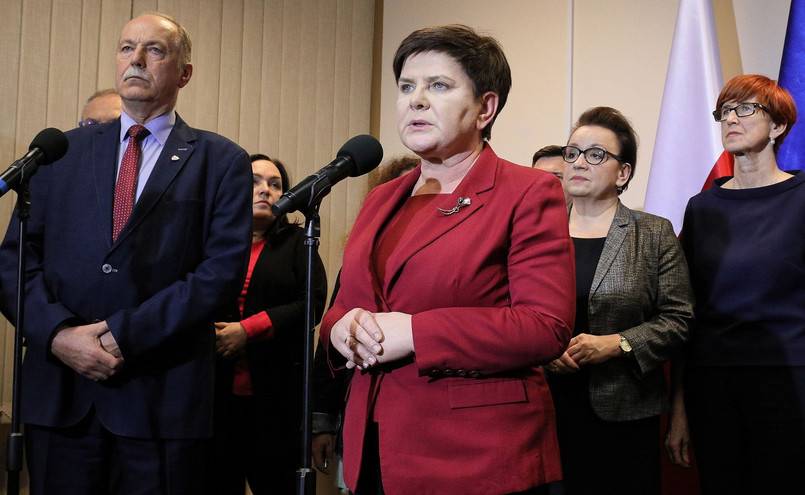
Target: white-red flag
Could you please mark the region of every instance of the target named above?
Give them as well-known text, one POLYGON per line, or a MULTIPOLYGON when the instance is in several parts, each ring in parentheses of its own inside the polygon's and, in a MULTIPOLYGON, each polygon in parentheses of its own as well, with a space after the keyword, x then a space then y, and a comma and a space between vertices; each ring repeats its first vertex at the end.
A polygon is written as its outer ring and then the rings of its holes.
POLYGON ((701 191, 717 163, 718 175, 731 174, 732 156, 728 153, 722 157, 723 149, 720 137, 720 125, 713 120, 712 112, 723 83, 719 50, 711 0, 680 0, 653 154, 644 208, 647 211, 671 220, 677 235, 681 229, 685 208, 689 198, 701 191))

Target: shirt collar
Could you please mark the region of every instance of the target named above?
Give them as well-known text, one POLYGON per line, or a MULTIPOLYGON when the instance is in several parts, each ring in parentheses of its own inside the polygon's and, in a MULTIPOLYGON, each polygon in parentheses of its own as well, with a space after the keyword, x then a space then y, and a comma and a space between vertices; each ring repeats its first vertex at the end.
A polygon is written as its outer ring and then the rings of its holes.
MULTIPOLYGON (((148 122, 145 126, 150 132, 150 135, 154 137, 162 147, 164 145, 176 121, 176 113, 174 109, 148 122)), ((128 130, 132 126, 138 123, 123 111, 121 115, 120 141, 122 144, 127 137, 128 130)))

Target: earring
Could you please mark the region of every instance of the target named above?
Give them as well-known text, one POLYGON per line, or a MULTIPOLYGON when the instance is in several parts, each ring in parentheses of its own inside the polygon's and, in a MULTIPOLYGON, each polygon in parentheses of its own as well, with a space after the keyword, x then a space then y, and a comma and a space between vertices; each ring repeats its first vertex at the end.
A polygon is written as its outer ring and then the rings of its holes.
POLYGON ((776 140, 773 138, 770 139, 770 144, 773 145, 776 143, 776 140))

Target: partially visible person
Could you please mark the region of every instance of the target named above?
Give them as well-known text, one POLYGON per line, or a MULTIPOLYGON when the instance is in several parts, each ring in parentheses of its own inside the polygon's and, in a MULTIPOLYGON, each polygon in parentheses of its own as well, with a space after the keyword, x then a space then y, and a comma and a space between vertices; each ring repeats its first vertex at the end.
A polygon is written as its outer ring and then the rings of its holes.
POLYGON ((82 110, 81 119, 78 123, 79 127, 101 123, 108 123, 120 117, 122 110, 122 103, 121 98, 116 89, 110 88, 97 91, 88 98, 82 110))
POLYGON ((663 364, 679 352, 688 335, 688 327, 693 315, 693 299, 685 258, 669 220, 625 207, 618 198, 634 177, 638 139, 629 121, 619 111, 608 107, 595 107, 584 112, 579 118, 562 153, 565 163, 564 186, 572 201, 568 224, 575 248, 576 312, 574 335, 566 351, 549 365, 549 382, 555 403, 565 491, 568 495, 610 493, 624 495, 660 494, 661 488, 660 414, 667 410, 668 396, 663 364))
MULTIPOLYGON (((22 372, 21 418, 24 424, 31 493, 35 495, 138 494, 187 494, 204 492, 206 446, 212 434, 214 368, 215 314, 240 291, 247 265, 251 230, 250 201, 246 193, 251 181, 248 153, 231 141, 214 133, 189 127, 174 110, 180 90, 192 77, 191 44, 188 32, 169 15, 154 13, 135 17, 123 27, 116 49, 116 85, 123 102, 120 120, 68 130, 69 150, 51 167, 41 167, 30 183, 31 212, 28 224, 26 300, 23 334, 27 345, 22 372)), ((9 273, 16 273, 19 228, 9 228, 0 250, 0 275, 4 292, 12 291, 16 284, 5 284, 9 273)))
MULTIPOLYGON (((563 156, 562 147, 557 145, 548 145, 535 152, 532 159, 532 167, 541 170, 551 173, 561 181, 564 177, 565 163, 563 156)), ((566 204, 570 205, 571 198, 565 190, 565 198, 566 204)))
POLYGON ((696 297, 696 323, 685 355, 684 384, 678 379, 666 445, 672 462, 687 464, 688 423, 695 450, 703 494, 801 493, 805 484, 805 303, 805 237, 801 231, 805 215, 805 175, 800 171, 789 173, 779 169, 777 151, 797 119, 797 110, 792 96, 774 81, 762 75, 740 75, 727 82, 719 95, 713 116, 720 126, 723 148, 735 156, 734 176, 715 180, 710 189, 693 197, 688 204, 681 234, 696 297))
POLYGON ((567 213, 559 183, 549 175, 499 159, 488 143, 494 121, 506 102, 511 84, 511 71, 498 41, 459 24, 421 29, 410 34, 396 50, 393 65, 397 87, 398 130, 403 144, 422 159, 415 171, 373 189, 366 198, 346 246, 340 288, 334 306, 326 313, 321 326, 322 343, 329 355, 341 354, 356 371, 351 382, 344 420, 344 476, 348 487, 356 494, 450 493, 494 495, 546 493, 545 484, 561 477, 551 398, 540 365, 560 355, 570 337, 573 315, 572 245, 567 232, 567 213))
POLYGON ((414 155, 407 155, 403 154, 389 160, 379 167, 379 172, 374 179, 369 181, 369 190, 373 189, 379 185, 383 184, 401 176, 405 175, 415 169, 420 164, 420 158, 414 155))
MULTIPOLYGON (((245 283, 239 298, 237 319, 216 323, 217 380, 215 413, 214 462, 207 470, 215 475, 215 495, 243 495, 246 481, 254 495, 295 492, 296 468, 301 465, 301 438, 304 359, 305 340, 307 252, 305 230, 289 222, 286 215, 276 218, 270 208, 291 185, 285 166, 279 160, 260 154, 251 155, 253 179, 253 230, 251 254, 245 283)), ((314 260, 314 299, 317 324, 323 312, 327 288, 324 266, 317 254, 314 260)))
POLYGON ((552 173, 561 180, 564 174, 565 163, 562 157, 563 156, 562 147, 558 145, 547 145, 535 152, 532 158, 532 167, 552 173))
MULTIPOLYGON (((329 474, 332 468, 337 472, 336 485, 343 493, 348 490, 343 482, 341 451, 337 448, 340 420, 343 415, 344 399, 353 370, 345 369, 346 360, 338 354, 331 356, 335 361, 334 372, 330 371, 324 346, 319 345, 316 351, 314 363, 314 377, 313 436, 312 447, 314 466, 324 474, 329 474), (338 469, 330 467, 337 465, 338 469)), ((419 165, 421 158, 411 155, 400 155, 382 164, 375 179, 369 181, 369 190, 409 173, 419 165)), ((331 307, 334 302, 340 285, 340 269, 331 298, 331 307)))

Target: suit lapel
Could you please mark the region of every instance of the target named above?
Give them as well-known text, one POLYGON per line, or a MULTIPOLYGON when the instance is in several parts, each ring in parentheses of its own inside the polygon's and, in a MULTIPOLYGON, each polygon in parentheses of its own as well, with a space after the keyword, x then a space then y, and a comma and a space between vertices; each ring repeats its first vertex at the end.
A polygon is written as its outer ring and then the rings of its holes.
MULTIPOLYGON (((410 236, 402 240, 388 259, 387 272, 393 276, 388 280, 396 280, 398 273, 411 257, 473 216, 484 205, 478 194, 491 189, 494 185, 494 179, 498 164, 498 158, 487 144, 485 148, 471 169, 453 193, 439 199, 429 215, 410 236), (470 202, 451 214, 444 214, 436 208, 449 211, 458 205, 459 198, 470 202)), ((413 184, 406 190, 409 194, 413 184)))
POLYGON ((631 220, 628 208, 618 201, 617 209, 606 238, 602 252, 595 272, 590 291, 590 298, 595 293, 606 275, 609 271, 616 257, 627 234, 631 220))
POLYGON ((186 164, 194 149, 195 136, 191 129, 177 114, 174 126, 139 198, 132 211, 131 217, 118 238, 118 244, 126 238, 141 222, 155 206, 173 180, 186 164))
POLYGON ((359 252, 358 260, 370 260, 367 264, 370 283, 381 311, 388 311, 388 305, 384 296, 384 291, 379 284, 379 279, 374 261, 373 252, 377 245, 378 239, 384 227, 390 219, 398 210, 409 195, 421 172, 421 168, 417 167, 413 171, 397 181, 379 186, 376 197, 366 203, 360 214, 367 217, 367 224, 363 228, 357 221, 353 229, 353 235, 365 235, 361 239, 356 241, 359 252))
POLYGON ((108 246, 112 247, 112 221, 116 169, 120 132, 120 120, 118 119, 114 125, 99 126, 99 131, 92 140, 91 154, 92 166, 100 218, 105 238, 108 246))

